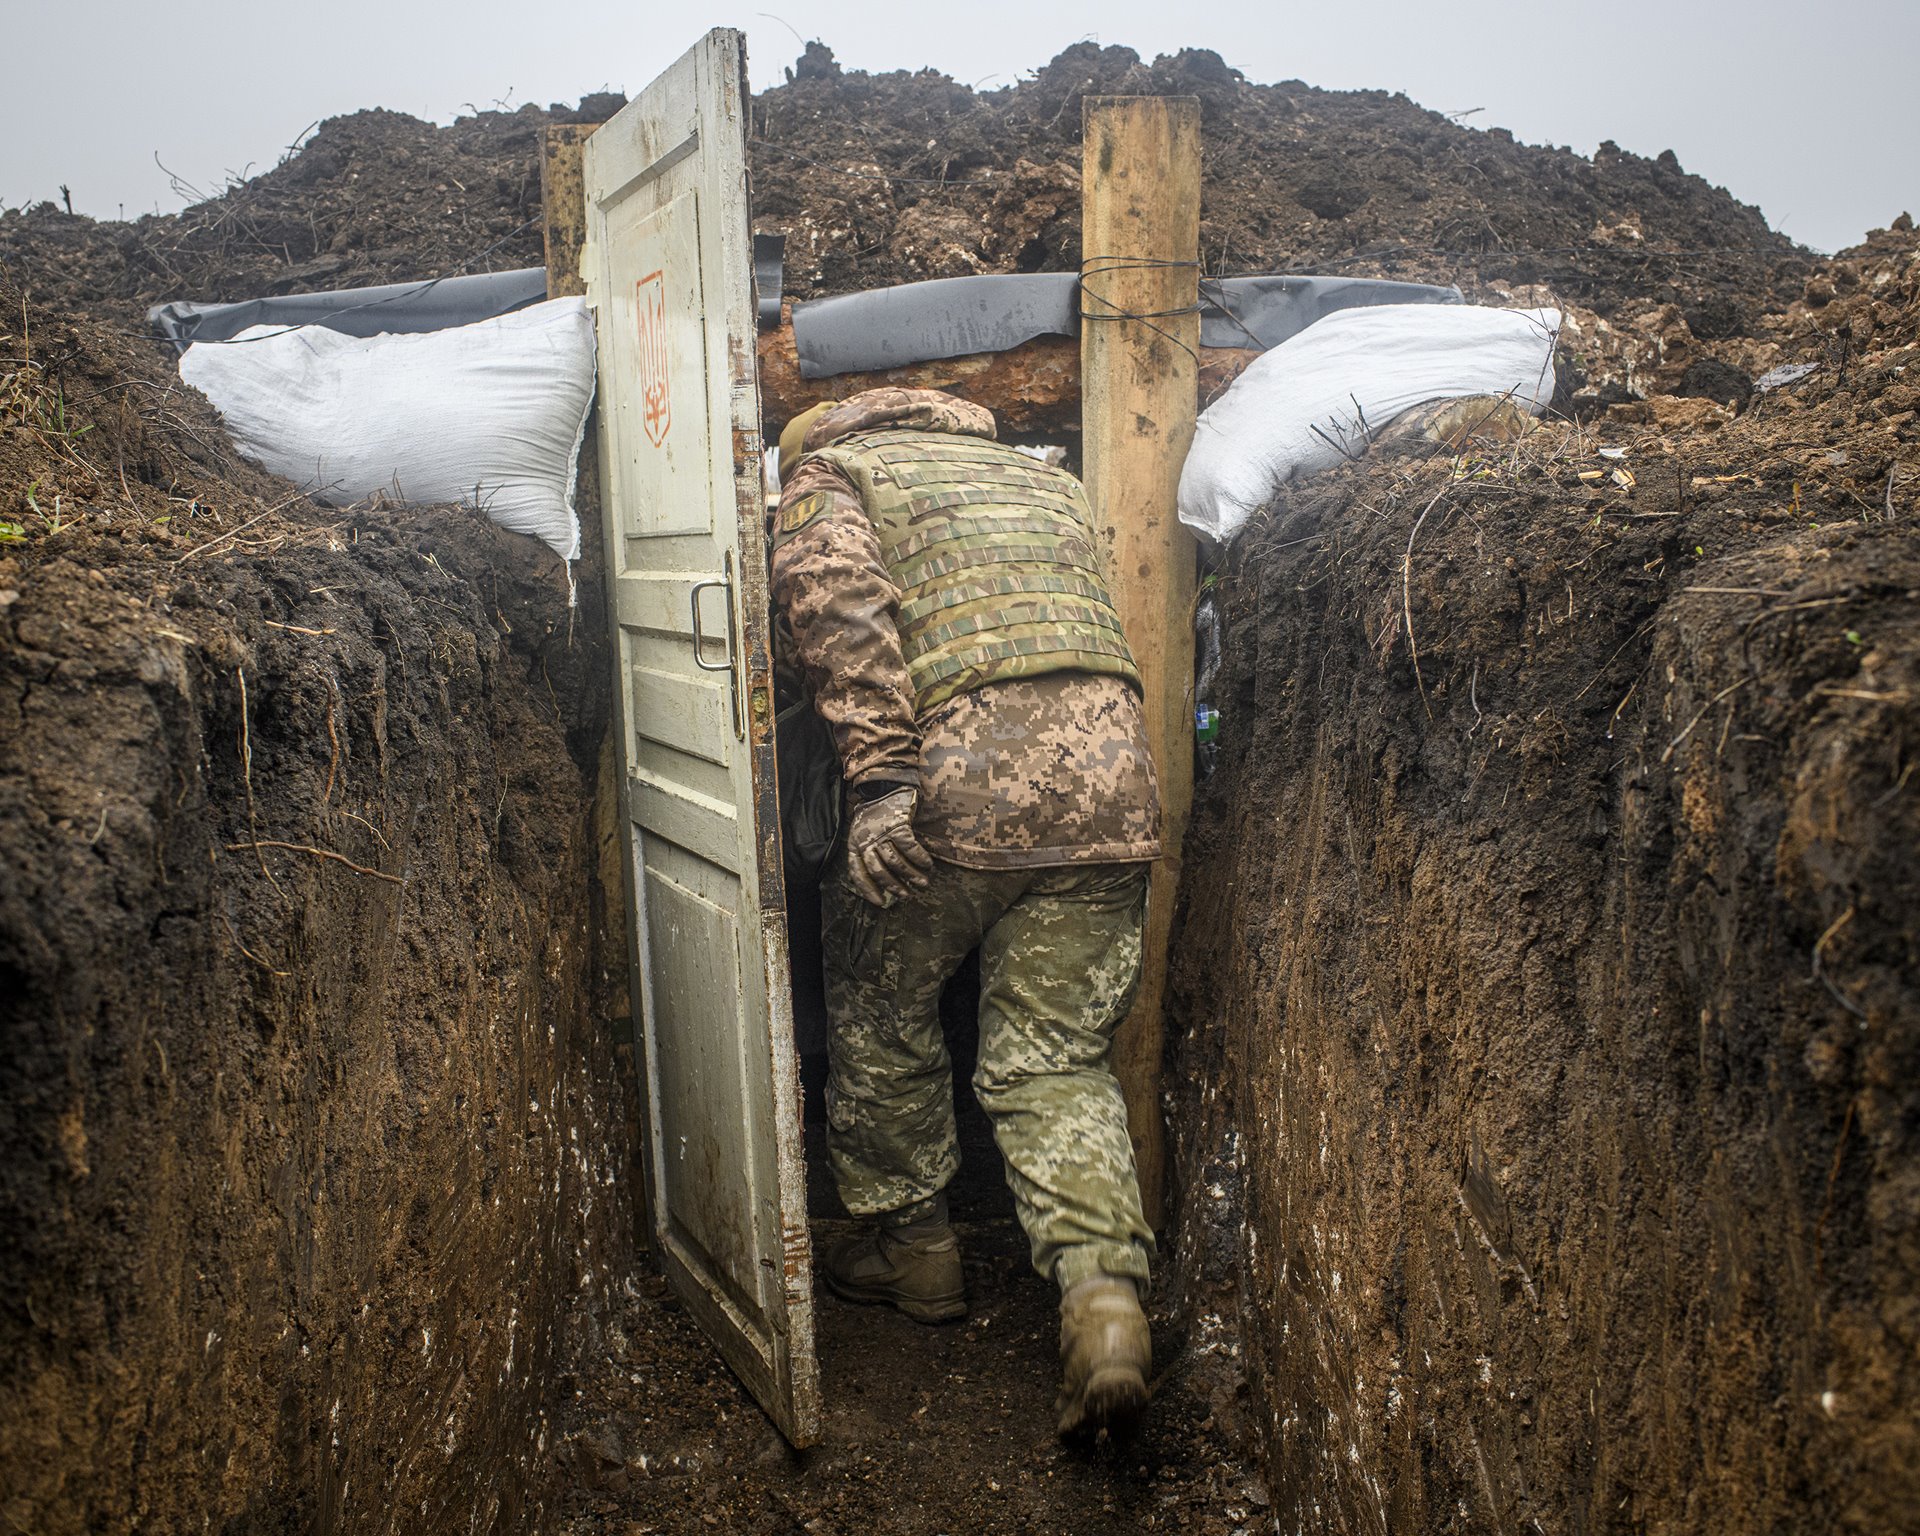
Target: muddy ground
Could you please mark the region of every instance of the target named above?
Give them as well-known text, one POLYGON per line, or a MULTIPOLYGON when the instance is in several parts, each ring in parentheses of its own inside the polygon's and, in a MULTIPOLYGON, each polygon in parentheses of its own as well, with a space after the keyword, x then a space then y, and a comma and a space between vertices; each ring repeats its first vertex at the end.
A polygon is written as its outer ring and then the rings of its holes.
MULTIPOLYGON (((965 974, 948 991, 947 1019, 959 1086, 962 1171, 950 1192, 969 1288, 970 1316, 956 1324, 929 1329, 888 1310, 847 1305, 819 1285, 815 1305, 827 1422, 820 1446, 794 1454, 722 1366, 657 1274, 639 1275, 608 1334, 610 1353, 579 1365, 563 1458, 575 1488, 564 1527, 569 1536, 696 1536, 715 1529, 755 1536, 930 1536, 958 1532, 1026 1532, 1084 1536, 1110 1531, 1175 1531, 1230 1536, 1267 1529, 1268 1493, 1246 1452, 1252 1444, 1225 1251, 1198 1250, 1169 1266, 1151 1307, 1157 1366, 1151 1412, 1140 1435, 1123 1446, 1063 1447, 1053 1433, 1058 1329, 1056 1289, 1033 1272, 987 1121, 965 1086, 971 1074, 973 983, 965 974)), ((824 1161, 824 1057, 807 1059, 807 1149, 816 1251, 857 1230, 834 1194, 824 1161)))
POLYGON ((1826 269, 1853 298, 1809 322, 1833 350, 1821 370, 1730 415, 1702 401, 1655 397, 1583 429, 1549 426, 1524 443, 1369 461, 1284 496, 1224 569, 1226 736, 1190 835, 1178 970, 1177 1133, 1203 1154, 1229 1141, 1244 1176, 1243 1320, 1278 1528, 1341 1530, 1891 1531, 1919 1526, 1920 1008, 1913 957, 1920 952, 1920 301, 1920 250, 1908 228, 1826 269))

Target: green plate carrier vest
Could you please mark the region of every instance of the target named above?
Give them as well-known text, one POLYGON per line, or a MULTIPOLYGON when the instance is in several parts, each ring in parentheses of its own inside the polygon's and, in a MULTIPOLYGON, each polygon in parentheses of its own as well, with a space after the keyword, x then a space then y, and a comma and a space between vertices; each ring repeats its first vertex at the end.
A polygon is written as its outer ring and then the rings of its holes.
POLYGON ((1096 537, 1084 491, 1076 478, 990 439, 912 430, 881 430, 855 434, 816 452, 845 471, 857 485, 892 579, 901 591, 900 636, 920 716, 955 696, 992 682, 1070 671, 1119 676, 1140 688, 1139 675, 1099 566, 1096 537))

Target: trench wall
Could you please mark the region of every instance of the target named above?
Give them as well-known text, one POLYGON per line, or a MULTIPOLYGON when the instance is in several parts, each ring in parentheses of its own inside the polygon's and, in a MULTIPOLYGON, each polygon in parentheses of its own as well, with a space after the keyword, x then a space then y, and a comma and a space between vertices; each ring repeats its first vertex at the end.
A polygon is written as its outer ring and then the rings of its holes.
POLYGON ((1890 1531, 1920 1524, 1920 995, 1920 815, 1910 773, 1920 738, 1920 559, 1899 530, 1689 522, 1690 512, 1603 525, 1587 511, 1469 499, 1434 512, 1403 567, 1418 501, 1368 499, 1277 522, 1226 575, 1225 739, 1190 835, 1172 995, 1183 1245, 1232 1237, 1254 1404, 1280 1531, 1890 1531), (1405 643, 1408 616, 1420 641, 1419 683, 1405 643))
POLYGON ((555 1412, 572 1350, 593 1348, 607 1290, 627 1274, 632 1240, 628 1124, 607 980, 615 968, 595 895, 592 781, 605 726, 602 655, 546 552, 458 512, 388 511, 194 553, 134 531, 47 541, 0 601, 0 1267, 0 1526, 29 1531, 535 1531, 555 1504, 555 1412))

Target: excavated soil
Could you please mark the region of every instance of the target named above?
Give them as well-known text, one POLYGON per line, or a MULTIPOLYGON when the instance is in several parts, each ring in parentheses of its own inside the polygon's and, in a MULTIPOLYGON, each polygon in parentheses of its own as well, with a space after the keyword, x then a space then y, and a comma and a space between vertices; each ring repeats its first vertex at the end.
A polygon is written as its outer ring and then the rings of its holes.
MULTIPOLYGON (((1396 95, 1250 83, 1214 53, 1193 49, 1145 64, 1131 48, 1079 43, 1012 87, 980 93, 937 72, 845 73, 818 43, 795 65, 788 83, 755 97, 750 128, 756 228, 789 235, 785 291, 793 299, 926 278, 986 272, 1078 269, 1081 101, 1089 94, 1192 94, 1203 103, 1202 253, 1209 272, 1311 271, 1457 282, 1476 296, 1540 282, 1602 316, 1676 303, 1701 338, 1737 337, 1798 295, 1811 260, 1752 209, 1683 170, 1670 152, 1650 160, 1605 144, 1590 158, 1465 126, 1396 95)), ((135 324, 144 305, 170 299, 218 300, 541 264, 538 133, 546 122, 604 121, 624 99, 595 95, 575 106, 479 112, 444 129, 383 109, 329 119, 281 164, 177 213, 118 223, 68 215, 51 203, 0 213, 0 262, 37 295, 135 324)))
POLYGON ((1197 804, 1179 938, 1176 1128, 1184 1167, 1225 1147, 1242 1173, 1240 1303, 1278 1528, 1339 1530, 1889 1531, 1920 1526, 1920 977, 1920 537, 1920 248, 1908 226, 1820 270, 1829 300, 1785 319, 1820 370, 1731 414, 1706 400, 1659 397, 1616 409, 1592 428, 1546 427, 1522 443, 1372 460, 1313 481, 1250 530, 1221 577, 1227 636, 1222 765, 1197 804))
POLYGON ((589 96, 577 106, 480 112, 445 128, 379 108, 326 120, 275 168, 195 200, 184 212, 121 222, 67 215, 51 202, 0 213, 0 262, 38 299, 142 329, 145 306, 172 299, 224 300, 542 265, 539 136, 547 122, 601 122, 625 103, 621 96, 589 96))
POLYGON ((1630 304, 1681 302, 1706 331, 1740 335, 1766 306, 1795 296, 1807 259, 1753 209, 1684 171, 1670 152, 1650 161, 1604 144, 1591 160, 1566 150, 1519 145, 1505 130, 1477 131, 1387 92, 1325 92, 1297 82, 1255 85, 1209 50, 1189 50, 1145 64, 1131 48, 1078 43, 1011 88, 981 94, 932 71, 875 75, 843 71, 816 44, 786 86, 755 98, 756 226, 788 233, 788 291, 800 296, 987 271, 1078 269, 1082 99, 1091 94, 1196 95, 1203 109, 1202 258, 1209 273, 1312 271, 1461 283, 1465 288, 1545 282, 1603 315, 1630 304))
POLYGON ((565 577, 541 547, 453 509, 317 509, 234 458, 206 404, 117 338, 22 307, 0 291, 5 416, 0 462, 0 1037, 0 1524, 21 1531, 536 1529, 551 1506, 558 1364, 586 1346, 632 1260, 627 1119, 599 975, 588 777, 605 712, 599 648, 569 628, 565 577))

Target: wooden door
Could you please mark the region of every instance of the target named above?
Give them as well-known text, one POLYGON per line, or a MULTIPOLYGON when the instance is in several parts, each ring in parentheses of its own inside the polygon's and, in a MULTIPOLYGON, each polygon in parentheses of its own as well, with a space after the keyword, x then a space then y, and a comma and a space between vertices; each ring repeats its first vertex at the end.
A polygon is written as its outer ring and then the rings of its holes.
POLYGON ((796 1446, 818 1438, 819 1397, 773 745, 773 708, 763 529, 764 500, 745 144, 748 106, 742 33, 716 28, 585 144, 586 243, 582 263, 599 333, 600 450, 632 920, 633 970, 649 1121, 647 1174, 656 1249, 675 1286, 729 1363, 796 1446))

